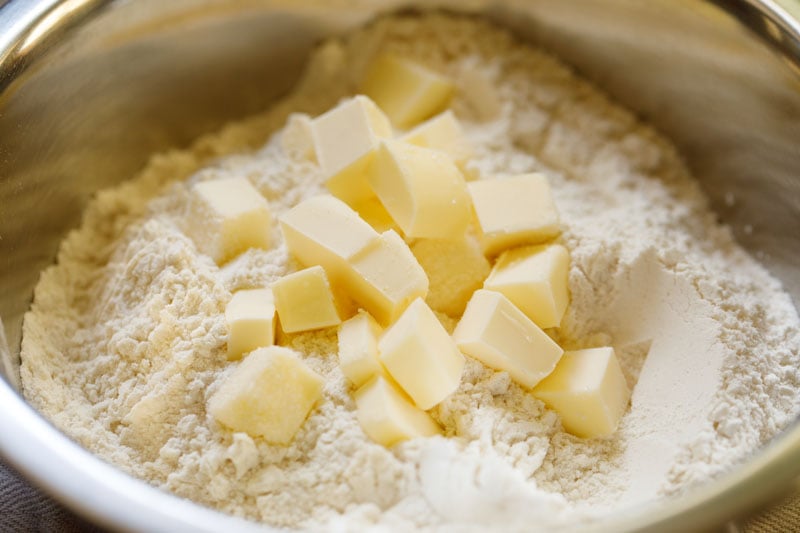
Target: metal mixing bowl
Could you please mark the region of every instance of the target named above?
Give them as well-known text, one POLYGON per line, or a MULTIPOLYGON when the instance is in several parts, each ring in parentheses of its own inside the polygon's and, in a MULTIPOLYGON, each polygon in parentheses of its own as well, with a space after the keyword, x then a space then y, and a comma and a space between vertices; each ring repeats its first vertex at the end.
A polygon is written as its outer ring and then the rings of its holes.
MULTIPOLYGON (((47 492, 90 519, 115 528, 154 531, 243 531, 255 527, 155 490, 101 462, 68 440, 30 408, 16 391, 21 324, 40 270, 53 261, 60 238, 78 223, 87 200, 97 189, 115 184, 133 175, 153 152, 181 145, 232 120, 262 109, 289 90, 300 73, 308 50, 323 37, 355 27, 380 13, 409 5, 401 1, 223 0, 129 1, 95 0, 0 0, 0 318, 0 374, 0 451, 6 460, 47 492)), ((797 4, 762 0, 470 0, 436 1, 437 6, 474 13, 510 28, 522 38, 547 47, 675 140, 704 188, 721 220, 731 225, 739 241, 780 278, 798 303, 800 297, 800 112, 800 26, 787 11, 797 4)), ((749 512, 788 488, 800 473, 800 428, 795 424, 745 464, 724 477, 679 497, 621 511, 588 529, 619 531, 638 529, 684 531, 717 527, 749 512)))

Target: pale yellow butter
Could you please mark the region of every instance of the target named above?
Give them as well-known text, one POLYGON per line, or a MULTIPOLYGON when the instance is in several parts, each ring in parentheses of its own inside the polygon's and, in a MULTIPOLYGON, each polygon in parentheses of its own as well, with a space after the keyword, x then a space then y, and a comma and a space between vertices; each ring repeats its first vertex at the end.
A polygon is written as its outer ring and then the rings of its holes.
POLYGON ((227 351, 229 360, 240 359, 243 355, 257 348, 274 345, 275 335, 275 321, 276 311, 273 298, 272 291, 268 289, 254 289, 250 290, 242 290, 235 292, 226 307, 225 314, 228 331, 227 351))
POLYGON ((381 360, 391 376, 421 409, 427 410, 439 403, 456 390, 460 383, 465 360, 453 341, 433 312, 422 299, 418 298, 412 302, 396 322, 386 330, 378 345, 381 360))
POLYGON ((344 101, 334 108, 314 119, 311 124, 312 136, 315 152, 328 187, 334 195, 350 204, 370 198, 372 194, 366 180, 365 172, 381 139, 392 137, 391 123, 373 101, 363 95, 359 95, 344 101))
POLYGON ((362 92, 374 100, 377 105, 388 115, 394 125, 400 128, 408 128, 444 109, 454 93, 454 84, 446 77, 437 73, 430 69, 410 60, 389 54, 383 54, 374 60, 369 68, 362 85, 362 92))
POLYGON ((338 334, 338 354, 340 366, 343 374, 355 387, 359 387, 374 376, 385 372, 378 356, 378 339, 382 332, 382 329, 372 316, 364 310, 360 310, 356 315, 341 324, 338 334))
POLYGON ((463 166, 472 155, 472 149, 464 134, 461 126, 452 111, 448 110, 421 124, 401 137, 400 140, 407 143, 444 152, 457 164, 463 166))
POLYGON ((502 294, 482 289, 475 292, 453 334, 453 338, 461 351, 494 369, 507 371, 513 380, 527 387, 533 387, 552 372, 564 352, 561 348, 502 294))
POLYGON ((426 301, 433 310, 441 312, 453 317, 461 316, 473 292, 481 287, 489 273, 491 268, 475 236, 469 233, 459 239, 419 239, 411 244, 411 250, 428 276, 429 282, 429 290, 426 301))
POLYGON ((427 276, 402 238, 393 229, 383 233, 351 258, 348 262, 349 269, 343 284, 344 290, 360 305, 384 325, 388 325, 398 317, 413 299, 426 297, 429 285, 427 276))
POLYGON ((286 125, 281 135, 281 145, 285 153, 302 160, 317 161, 312 132, 312 120, 308 115, 300 113, 292 113, 289 117, 286 125))
POLYGON ((399 141, 383 141, 380 146, 369 171, 369 184, 388 212, 406 236, 414 238, 459 238, 464 234, 471 220, 471 204, 466 182, 461 172, 447 155, 439 151, 423 148, 399 141))
POLYGON ((569 271, 569 254, 565 247, 557 244, 524 247, 509 250, 500 255, 491 273, 484 283, 484 288, 502 293, 541 328, 559 327, 569 301, 568 279, 569 271))
POLYGON ((352 207, 365 222, 378 232, 383 232, 391 229, 400 232, 402 231, 385 208, 377 197, 372 198, 356 203, 352 207))
POLYGON ((564 428, 574 435, 585 438, 607 436, 614 432, 627 408, 630 397, 630 392, 614 351, 611 347, 597 348, 565 352, 552 374, 540 382, 533 390, 533 395, 544 401, 560 415, 564 428))
POLYGON ((271 214, 267 200, 244 178, 224 178, 197 183, 192 188, 189 206, 187 232, 192 238, 200 251, 211 256, 219 265, 250 248, 268 248, 270 244, 270 234, 271 214))
POLYGON ((324 382, 322 378, 306 366, 291 349, 275 346, 254 350, 225 378, 221 386, 209 399, 208 411, 216 420, 235 431, 245 432, 253 437, 262 437, 268 442, 284 445, 288 444, 302 425, 315 403, 321 398, 324 382))
POLYGON ((505 249, 521 245, 542 243, 560 234, 559 219, 547 180, 542 174, 526 174, 513 177, 470 182, 468 186, 481 232, 484 251, 488 256, 493 256, 505 249))
POLYGON ((365 433, 374 441, 388 447, 401 441, 419 437, 426 437, 441 434, 441 429, 427 413, 413 405, 402 392, 384 377, 377 376, 357 390, 354 396, 357 408, 357 416, 360 424, 365 433))
POLYGON ((324 269, 320 266, 314 266, 282 277, 275 281, 271 287, 274 297, 275 305, 283 332, 290 333, 319 329, 339 325, 341 321, 340 313, 335 300, 333 292, 324 269))
POLYGON ((344 276, 345 271, 349 269, 347 261, 378 237, 378 233, 351 208, 335 197, 322 195, 310 198, 298 204, 279 218, 281 228, 288 250, 305 266, 322 265, 333 282, 338 283, 344 276))

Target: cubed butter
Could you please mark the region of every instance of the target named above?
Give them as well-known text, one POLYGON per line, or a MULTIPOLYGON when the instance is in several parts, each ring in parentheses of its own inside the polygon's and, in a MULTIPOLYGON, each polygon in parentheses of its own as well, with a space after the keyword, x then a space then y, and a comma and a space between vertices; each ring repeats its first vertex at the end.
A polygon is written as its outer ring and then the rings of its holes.
POLYGON ((267 200, 244 178, 224 178, 197 183, 192 187, 190 200, 187 232, 192 237, 199 251, 210 256, 220 265, 250 248, 268 248, 270 244, 270 234, 271 214, 267 200))
POLYGON ((555 237, 560 233, 559 219, 547 180, 543 175, 534 173, 505 178, 470 182, 468 186, 482 235, 482 245, 486 254, 492 256, 508 248, 529 244, 539 244, 555 237))
POLYGON ((383 205, 406 236, 414 238, 457 238, 463 236, 472 217, 470 197, 464 177, 449 156, 439 151, 423 148, 399 141, 384 141, 380 146, 369 171, 369 183, 383 205))
POLYGON ((481 287, 491 268, 476 238, 469 232, 460 239, 419 239, 412 243, 411 250, 428 276, 429 282, 429 289, 426 301, 433 310, 441 312, 453 317, 461 316, 473 292, 481 287))
POLYGON ((378 345, 381 361, 391 376, 410 397, 419 408, 426 410, 435 406, 456 390, 460 383, 465 360, 450 336, 432 311, 422 299, 418 298, 412 302, 396 322, 386 330, 378 345))
POLYGON ((383 377, 377 376, 357 390, 354 396, 357 408, 357 417, 362 428, 369 438, 378 443, 389 447, 401 441, 419 437, 426 437, 441 434, 441 429, 431 417, 424 411, 414 406, 405 395, 390 382, 383 377))
POLYGON ((373 61, 368 70, 362 85, 362 92, 374 100, 377 105, 386 113, 394 125, 403 129, 411 127, 423 120, 441 111, 447 106, 454 91, 454 84, 446 77, 416 62, 390 54, 382 54, 373 61))
POLYGON ((279 218, 281 228, 288 250, 305 266, 322 265, 333 282, 338 283, 344 276, 348 260, 378 237, 378 233, 351 208, 335 197, 323 195, 310 198, 298 204, 279 218))
POLYGON ((462 167, 472 155, 472 150, 464 134, 460 124, 452 111, 448 110, 421 124, 401 137, 400 140, 411 144, 444 152, 457 164, 462 167))
POLYGON ((389 230, 402 231, 393 219, 377 197, 373 197, 367 200, 359 202, 353 205, 353 209, 357 212, 360 217, 378 232, 383 232, 389 230))
POLYGON ((235 431, 244 432, 253 437, 262 437, 268 442, 284 445, 289 444, 305 420, 314 405, 321 398, 324 381, 320 376, 306 366, 291 349, 275 346, 254 350, 227 376, 221 386, 209 399, 208 411, 216 420, 235 431))
POLYGON ((392 130, 390 122, 373 101, 363 95, 359 95, 344 101, 337 106, 316 118, 312 122, 312 135, 315 151, 328 188, 334 195, 351 204, 373 196, 366 179, 366 170, 372 158, 381 138, 391 138, 392 130))
POLYGON ((312 120, 308 115, 300 113, 292 113, 289 117, 286 125, 281 135, 281 145, 285 153, 298 159, 316 162, 316 155, 312 132, 312 120))
POLYGON ((533 387, 552 372, 564 352, 561 348, 502 294, 482 289, 475 292, 453 334, 454 339, 458 347, 463 353, 476 359, 489 367, 507 372, 513 380, 526 387, 533 387))
POLYGON ((565 352, 552 374, 540 382, 532 391, 534 396, 542 400, 560 415, 564 428, 570 433, 583 438, 606 436, 614 432, 627 408, 630 397, 630 392, 614 351, 611 347, 597 348, 565 352))
POLYGON ((425 298, 428 291, 428 278, 405 242, 396 232, 390 230, 383 233, 348 261, 349 270, 343 285, 347 293, 360 305, 377 319, 382 325, 387 325, 396 319, 414 298, 425 298))
POLYGON ((274 282, 272 288, 276 308, 283 332, 290 333, 313 330, 339 325, 341 321, 340 313, 330 284, 324 269, 320 266, 314 266, 282 277, 274 282))
POLYGON ((356 315, 342 323, 338 333, 338 354, 340 367, 344 375, 355 387, 359 387, 374 376, 385 372, 379 359, 377 343, 382 329, 372 316, 364 310, 360 310, 356 315))
POLYGON ((228 331, 227 351, 229 360, 238 360, 245 354, 257 348, 274 345, 275 335, 275 319, 276 311, 271 289, 253 289, 236 291, 226 307, 225 314, 228 331))
POLYGON ((566 248, 558 244, 525 247, 509 250, 500 255, 491 273, 484 283, 484 288, 502 293, 541 328, 559 327, 569 301, 568 281, 569 267, 569 254, 566 248))

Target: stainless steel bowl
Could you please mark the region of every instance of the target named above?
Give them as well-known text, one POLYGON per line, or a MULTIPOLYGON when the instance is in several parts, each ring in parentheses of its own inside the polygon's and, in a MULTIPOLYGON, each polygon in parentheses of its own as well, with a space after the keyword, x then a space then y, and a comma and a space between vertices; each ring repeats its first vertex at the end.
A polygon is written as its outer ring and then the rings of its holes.
MULTIPOLYGON (((66 231, 76 226, 85 203, 96 190, 131 177, 153 152, 181 145, 232 120, 262 109, 291 88, 311 47, 323 37, 348 30, 385 11, 406 7, 414 2, 363 0, 191 0, 130 2, 106 0, 0 0, 0 315, 0 374, 0 450, 4 458, 44 490, 93 521, 123 530, 195 531, 246 530, 254 526, 167 495, 108 466, 71 442, 31 409, 16 391, 21 323, 40 270, 53 261, 58 243, 66 231)), ((484 16, 555 52, 675 140, 704 188, 721 220, 731 225, 739 241, 779 277, 798 303, 800 299, 800 25, 787 10, 800 10, 795 3, 764 0, 469 0, 440 0, 435 6, 484 16)), ((800 474, 800 428, 795 424, 745 464, 719 480, 675 498, 625 510, 586 528, 609 531, 642 530, 702 530, 743 516, 787 489, 800 474)))

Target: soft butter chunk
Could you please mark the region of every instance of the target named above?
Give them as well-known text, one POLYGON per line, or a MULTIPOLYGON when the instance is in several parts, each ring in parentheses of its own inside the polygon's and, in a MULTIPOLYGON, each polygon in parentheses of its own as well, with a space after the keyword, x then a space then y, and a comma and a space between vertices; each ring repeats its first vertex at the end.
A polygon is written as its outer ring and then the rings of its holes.
POLYGON ((210 255, 219 265, 250 248, 268 248, 270 244, 270 233, 271 215, 267 200, 244 178, 223 178, 198 183, 192 186, 188 220, 188 232, 201 252, 210 255))
POLYGON ((454 91, 454 84, 447 78, 413 61, 390 54, 383 54, 373 61, 369 68, 362 85, 362 91, 373 100, 388 116, 398 128, 408 128, 441 111, 446 107, 454 91))
POLYGON ((273 298, 272 291, 268 289, 238 290, 226 306, 225 313, 228 331, 228 359, 232 360, 241 358, 245 354, 257 348, 274 345, 275 335, 275 317, 276 311, 273 298))
POLYGON ((300 113, 293 113, 288 118, 287 123, 281 135, 281 145, 285 153, 302 160, 306 160, 316 162, 316 155, 312 132, 312 119, 307 115, 300 113))
POLYGON ((331 196, 317 196, 306 200, 297 205, 280 217, 280 225, 288 250, 305 266, 322 265, 334 283, 338 283, 348 268, 347 261, 378 237, 378 233, 352 209, 340 200, 331 196))
POLYGON ((391 376, 421 409, 427 410, 438 404, 458 388, 465 361, 455 344, 433 312, 422 299, 416 299, 384 334, 380 340, 378 347, 381 360, 391 376))
POLYGON ((544 401, 560 415, 564 429, 578 437, 589 438, 609 435, 615 431, 630 399, 630 392, 614 351, 611 347, 597 348, 565 352, 552 374, 540 382, 533 391, 534 396, 544 401))
POLYGON ((411 250, 428 276, 430 285, 426 301, 433 310, 441 312, 456 318, 461 315, 474 291, 480 288, 490 271, 490 265, 483 253, 479 243, 473 235, 468 233, 459 239, 418 239, 412 243, 411 250))
POLYGON ((443 151, 457 164, 463 166, 472 155, 472 150, 464 134, 460 124, 452 111, 448 110, 421 124, 401 137, 400 140, 417 146, 443 151))
POLYGON ((355 301, 374 316, 380 323, 387 325, 396 319, 413 299, 426 297, 429 285, 428 278, 404 240, 394 230, 388 230, 375 239, 348 261, 349 270, 343 284, 345 290, 355 301))
POLYGON ((398 442, 414 438, 433 436, 441 433, 441 429, 427 413, 416 407, 389 381, 383 377, 377 376, 357 390, 354 396, 357 408, 357 416, 360 424, 365 433, 374 441, 388 447, 398 442))
POLYGON ((369 199, 355 204, 354 203, 353 208, 363 220, 369 224, 374 229, 378 232, 383 232, 389 230, 402 231, 376 196, 369 199))
POLYGON ((469 189, 481 232, 484 251, 487 255, 495 255, 505 249, 521 245, 542 243, 557 236, 560 232, 559 219, 547 180, 543 175, 534 173, 507 178, 475 181, 468 184, 469 189))
POLYGON ((326 184, 333 194, 348 203, 354 203, 371 197, 372 193, 367 183, 365 172, 381 139, 392 137, 391 123, 373 101, 361 94, 341 103, 336 107, 314 119, 311 124, 313 142, 317 158, 326 180, 326 184))
POLYGON ((322 266, 314 266, 285 276, 275 281, 271 287, 274 297, 275 305, 283 332, 290 333, 319 329, 339 325, 341 321, 340 312, 326 274, 322 266))
POLYGON ((457 238, 463 236, 471 220, 471 204, 466 182, 459 169, 447 155, 441 152, 416 146, 400 141, 383 141, 369 170, 369 183, 385 208, 406 236, 414 238, 457 238))
POLYGON ((517 248, 504 252, 498 259, 491 273, 484 283, 484 288, 502 293, 541 328, 559 327, 569 301, 568 281, 569 267, 569 254, 565 247, 557 244, 517 248))
POLYGON ((340 367, 345 376, 355 387, 359 387, 375 375, 382 374, 384 370, 378 356, 378 348, 377 343, 382 331, 381 327, 370 314, 361 309, 355 316, 343 322, 339 328, 338 337, 338 352, 340 367))
POLYGON ((475 292, 453 334, 453 338, 461 351, 494 369, 507 371, 513 380, 527 387, 533 387, 552 372, 564 352, 561 348, 502 294, 482 289, 475 292))
POLYGON ((235 431, 244 432, 253 437, 262 437, 268 442, 284 445, 288 444, 302 425, 314 405, 321 397, 324 382, 322 378, 306 366, 293 351, 282 347, 273 346, 254 350, 227 376, 220 387, 208 401, 208 411, 216 420, 235 431))

